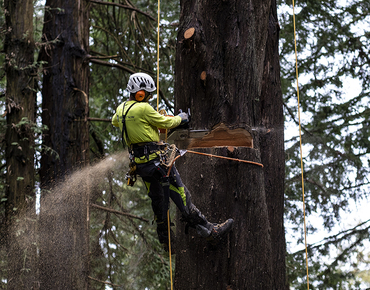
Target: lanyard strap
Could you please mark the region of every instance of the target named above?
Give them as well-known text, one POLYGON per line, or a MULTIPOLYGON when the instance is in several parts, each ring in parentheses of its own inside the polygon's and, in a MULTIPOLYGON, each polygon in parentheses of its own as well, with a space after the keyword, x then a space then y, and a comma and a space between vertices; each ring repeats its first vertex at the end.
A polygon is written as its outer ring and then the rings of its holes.
POLYGON ((123 106, 122 113, 122 125, 123 123, 122 132, 122 141, 123 147, 125 147, 124 140, 124 133, 126 136, 126 142, 128 146, 129 144, 129 139, 127 130, 126 125, 126 120, 125 120, 127 115, 129 111, 137 102, 134 102, 127 110, 125 115, 124 112, 125 106, 127 102, 128 101, 126 101, 123 106))

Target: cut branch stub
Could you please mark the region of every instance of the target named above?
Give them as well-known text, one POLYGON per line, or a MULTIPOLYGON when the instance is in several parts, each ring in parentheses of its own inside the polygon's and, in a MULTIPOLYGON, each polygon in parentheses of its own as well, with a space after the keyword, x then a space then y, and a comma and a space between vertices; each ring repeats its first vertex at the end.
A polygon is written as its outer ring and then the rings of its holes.
POLYGON ((184 36, 185 40, 189 40, 193 36, 195 32, 195 28, 193 27, 192 27, 188 29, 184 32, 184 36))
POLYGON ((206 86, 206 79, 207 75, 206 71, 202 71, 201 76, 200 74, 200 78, 203 82, 203 85, 206 86))
POLYGON ((187 49, 191 49, 193 45, 193 41, 195 33, 195 28, 192 27, 188 29, 184 32, 184 44, 187 49))
POLYGON ((200 77, 202 81, 205 81, 207 76, 207 75, 206 71, 202 71, 201 76, 200 77))

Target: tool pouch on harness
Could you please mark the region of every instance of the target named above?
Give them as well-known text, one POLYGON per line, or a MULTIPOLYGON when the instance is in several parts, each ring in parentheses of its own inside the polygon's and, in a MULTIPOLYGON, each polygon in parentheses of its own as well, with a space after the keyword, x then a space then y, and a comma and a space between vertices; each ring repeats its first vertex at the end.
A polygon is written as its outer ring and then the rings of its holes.
POLYGON ((133 186, 135 183, 137 179, 136 168, 136 163, 132 161, 129 164, 129 170, 126 175, 125 178, 127 181, 127 185, 129 186, 133 186))

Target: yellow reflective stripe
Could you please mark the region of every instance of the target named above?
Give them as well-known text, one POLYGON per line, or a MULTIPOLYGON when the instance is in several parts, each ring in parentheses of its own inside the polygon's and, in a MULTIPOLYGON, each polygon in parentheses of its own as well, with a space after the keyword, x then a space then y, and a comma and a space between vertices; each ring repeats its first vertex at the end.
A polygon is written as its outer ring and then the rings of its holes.
POLYGON ((177 188, 171 184, 170 183, 170 187, 169 189, 179 194, 181 197, 183 201, 184 206, 186 206, 186 195, 184 189, 184 187, 181 187, 177 188))
POLYGON ((147 193, 148 195, 150 191, 150 187, 151 183, 150 182, 146 182, 145 180, 145 184, 147 189, 147 193))
MULTIPOLYGON (((134 161, 136 162, 134 163, 140 164, 145 163, 154 159, 158 157, 158 154, 157 153, 153 153, 149 155, 149 161, 145 156, 139 157, 135 157, 134 161)), ((159 150, 158 153, 160 152, 159 150)))

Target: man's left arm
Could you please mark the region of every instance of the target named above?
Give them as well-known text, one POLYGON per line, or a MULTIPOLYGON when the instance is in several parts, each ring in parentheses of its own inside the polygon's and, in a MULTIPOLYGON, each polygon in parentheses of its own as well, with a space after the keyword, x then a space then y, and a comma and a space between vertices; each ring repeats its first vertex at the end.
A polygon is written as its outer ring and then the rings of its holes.
POLYGON ((118 114, 117 116, 116 112, 112 118, 112 122, 111 122, 113 126, 118 127, 119 127, 119 123, 118 114))

